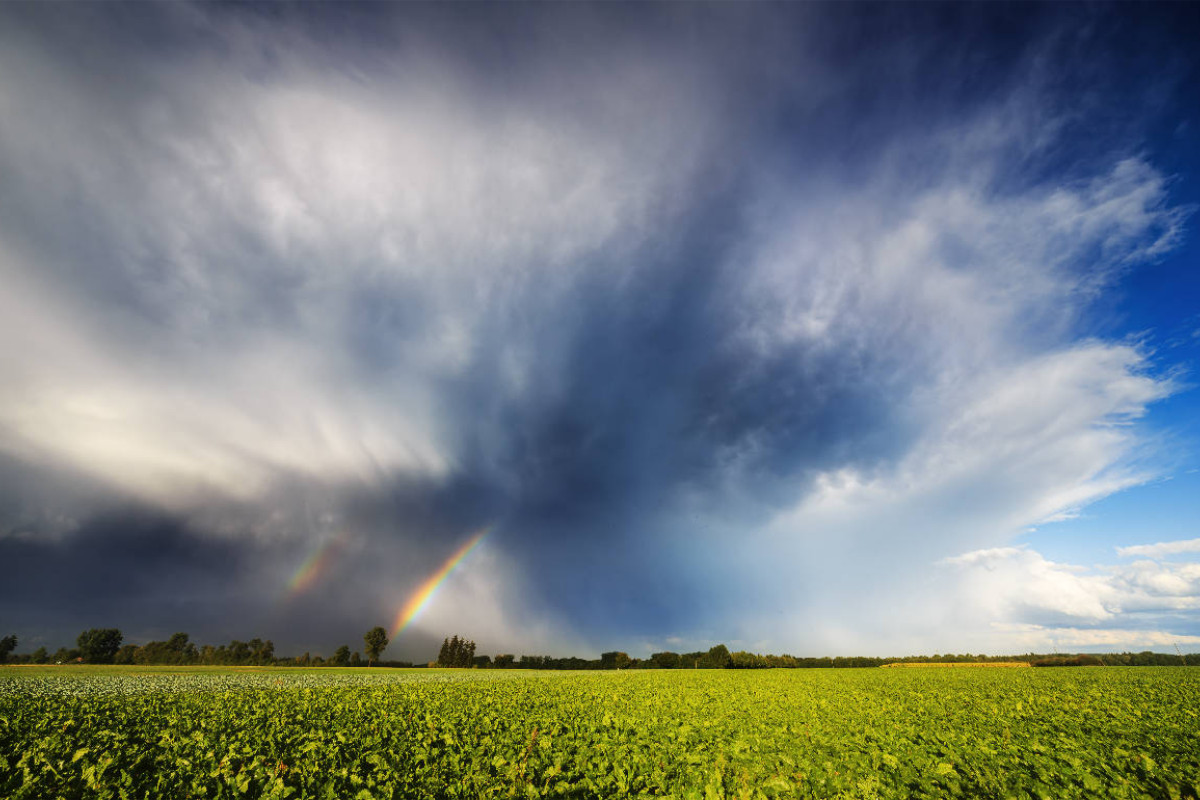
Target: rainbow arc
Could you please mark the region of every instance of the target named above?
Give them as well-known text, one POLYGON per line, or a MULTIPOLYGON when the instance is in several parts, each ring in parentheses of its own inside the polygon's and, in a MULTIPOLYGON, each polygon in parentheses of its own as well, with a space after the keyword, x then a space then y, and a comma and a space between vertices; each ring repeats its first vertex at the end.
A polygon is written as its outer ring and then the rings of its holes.
POLYGON ((429 603, 438 589, 449 576, 465 559, 476 546, 480 544, 490 531, 490 528, 484 528, 476 533, 455 551, 436 572, 426 579, 399 610, 393 625, 391 635, 393 639, 403 632, 412 621, 429 603))

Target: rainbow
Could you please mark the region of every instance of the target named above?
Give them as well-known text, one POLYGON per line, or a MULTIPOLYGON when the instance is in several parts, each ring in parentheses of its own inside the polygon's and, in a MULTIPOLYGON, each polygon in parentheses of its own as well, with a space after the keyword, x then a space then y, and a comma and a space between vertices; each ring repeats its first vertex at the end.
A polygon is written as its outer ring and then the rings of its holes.
POLYGON ((340 550, 346 539, 346 535, 344 531, 336 536, 323 542, 315 548, 288 581, 286 598, 290 599, 308 590, 326 573, 336 560, 340 550))
POLYGON ((484 528, 476 533, 454 552, 435 573, 426 580, 398 611, 391 635, 393 639, 401 633, 430 601, 440 586, 453 571, 466 557, 490 532, 490 528, 484 528))

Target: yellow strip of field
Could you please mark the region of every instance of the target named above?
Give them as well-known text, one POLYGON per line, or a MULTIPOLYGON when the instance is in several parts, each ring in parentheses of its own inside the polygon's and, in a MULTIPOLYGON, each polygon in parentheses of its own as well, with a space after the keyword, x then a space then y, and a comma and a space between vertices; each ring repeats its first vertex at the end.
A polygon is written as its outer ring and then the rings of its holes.
POLYGON ((885 668, 906 667, 977 667, 1020 668, 1032 666, 1027 662, 1019 661, 1017 662, 896 662, 880 665, 885 668))

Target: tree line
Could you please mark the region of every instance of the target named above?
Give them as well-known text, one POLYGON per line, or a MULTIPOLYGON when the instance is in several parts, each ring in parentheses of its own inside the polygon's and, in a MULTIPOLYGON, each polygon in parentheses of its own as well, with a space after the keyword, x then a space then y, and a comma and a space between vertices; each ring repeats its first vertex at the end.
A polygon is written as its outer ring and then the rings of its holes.
POLYGON ((646 659, 635 658, 622 651, 604 652, 599 659, 537 655, 474 655, 474 642, 455 636, 444 640, 439 658, 428 666, 469 667, 480 669, 607 670, 640 669, 752 669, 775 668, 803 669, 824 668, 870 668, 893 664, 918 663, 980 663, 1023 662, 1038 666, 1084 666, 1093 665, 1126 666, 1178 665, 1200 666, 1200 653, 1177 655, 1151 652, 1100 654, 1042 654, 1028 653, 1020 655, 944 654, 891 657, 799 657, 791 655, 758 654, 745 651, 730 652, 724 644, 719 644, 706 651, 679 653, 667 651, 653 653, 646 659), (467 651, 454 649, 456 641, 469 648, 469 656, 462 655, 467 651))
POLYGON ((1037 666, 1200 666, 1200 653, 1177 655, 1149 651, 1102 654, 1049 653, 995 656, 964 654, 943 654, 896 657, 804 657, 731 651, 722 643, 704 651, 682 653, 659 651, 642 660, 619 650, 602 653, 600 659, 511 654, 477 655, 475 642, 457 634, 444 639, 436 661, 415 664, 405 661, 385 661, 379 658, 389 643, 385 629, 378 625, 365 634, 362 654, 343 644, 328 658, 306 652, 298 656, 276 656, 273 641, 256 638, 217 646, 194 644, 187 633, 178 632, 165 641, 152 641, 143 645, 125 644, 119 628, 90 629, 79 634, 75 648, 60 648, 52 654, 43 646, 30 653, 13 655, 19 641, 14 634, 0 638, 0 663, 50 664, 85 663, 97 664, 168 665, 344 667, 410 667, 417 666, 488 669, 597 670, 654 669, 867 668, 888 664, 1025 662, 1037 666))
POLYGON ((276 656, 273 641, 254 638, 246 642, 234 640, 227 645, 198 645, 191 641, 189 634, 180 631, 164 641, 152 641, 143 645, 123 644, 123 633, 117 628, 89 629, 79 634, 74 648, 62 647, 52 654, 43 646, 28 654, 9 656, 19 643, 14 634, 0 639, 0 663, 50 664, 88 663, 93 664, 143 665, 244 666, 328 666, 347 667, 370 666, 410 667, 411 662, 381 661, 379 657, 388 644, 387 632, 380 626, 375 626, 363 636, 365 657, 357 651, 352 653, 348 645, 341 645, 330 659, 308 653, 286 657, 276 656))
POLYGON ((1099 665, 1121 666, 1184 665, 1200 666, 1200 653, 1173 655, 1152 652, 1101 654, 1034 654, 988 656, 981 654, 943 654, 894 657, 799 657, 791 655, 757 654, 745 651, 730 652, 724 644, 719 644, 706 651, 682 653, 667 651, 653 653, 646 659, 635 658, 622 651, 607 651, 598 659, 539 655, 474 655, 475 643, 456 635, 444 640, 438 660, 428 666, 487 669, 599 670, 652 669, 872 668, 892 664, 917 663, 980 663, 1023 662, 1038 666, 1076 666, 1099 665))

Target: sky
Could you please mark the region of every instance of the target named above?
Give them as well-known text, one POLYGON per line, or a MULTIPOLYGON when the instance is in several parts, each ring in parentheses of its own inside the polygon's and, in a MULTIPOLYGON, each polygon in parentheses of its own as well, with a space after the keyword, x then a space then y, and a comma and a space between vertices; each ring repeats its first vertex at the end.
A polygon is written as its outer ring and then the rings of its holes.
POLYGON ((270 637, 280 653, 329 653, 378 624, 389 629, 388 659, 431 660, 444 636, 465 635, 484 653, 577 655, 709 648, 815 656, 1200 649, 1200 243, 1196 232, 1200 199, 1200 5, 1033 4, 291 5, 3 4, 0 17, 0 634, 17 633, 21 651, 69 644, 86 627, 118 627, 133 644, 185 631, 201 643, 270 637))

